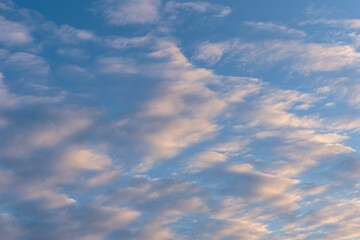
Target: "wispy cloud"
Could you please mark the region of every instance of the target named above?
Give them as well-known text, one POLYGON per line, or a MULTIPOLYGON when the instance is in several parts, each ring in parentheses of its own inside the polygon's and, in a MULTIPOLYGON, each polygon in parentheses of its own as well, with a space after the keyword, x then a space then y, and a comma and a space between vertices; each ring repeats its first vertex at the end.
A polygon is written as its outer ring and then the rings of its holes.
POLYGON ((119 57, 104 57, 100 58, 98 62, 99 62, 100 71, 108 74, 125 73, 134 73, 138 72, 133 61, 128 59, 126 59, 119 57))
POLYGON ((303 73, 337 71, 346 68, 355 68, 359 65, 360 53, 351 45, 329 44, 306 43, 301 41, 271 40, 253 43, 249 43, 236 40, 220 43, 202 43, 199 47, 194 58, 212 63, 220 60, 225 53, 231 52, 231 58, 237 58, 240 63, 254 65, 264 64, 273 65, 283 61, 287 61, 290 69, 303 73))
POLYGON ((58 36, 63 42, 68 43, 76 43, 80 41, 85 41, 94 40, 96 39, 95 35, 91 32, 90 31, 77 29, 68 25, 62 25, 55 31, 58 36))
POLYGON ((139 0, 131 1, 127 0, 125 1, 105 0, 97 2, 102 11, 107 21, 111 24, 117 25, 136 24, 148 24, 157 22, 160 18, 160 14, 159 9, 161 5, 162 0, 139 0))
POLYGON ((260 22, 246 21, 245 24, 252 27, 256 28, 260 30, 264 30, 277 33, 282 33, 292 35, 296 35, 301 37, 305 37, 306 35, 307 34, 303 31, 297 29, 286 27, 288 26, 280 25, 270 22, 260 22))
POLYGON ((0 17, 0 42, 6 45, 18 45, 30 43, 34 40, 32 36, 31 37, 31 32, 30 28, 25 25, 24 24, 10 21, 1 16, 0 17))
POLYGON ((359 29, 360 27, 360 19, 314 19, 316 20, 311 20, 302 22, 301 25, 310 24, 321 24, 328 25, 334 27, 352 29, 359 29))
POLYGON ((200 1, 196 2, 185 2, 169 1, 166 5, 167 10, 170 11, 176 11, 177 9, 181 9, 190 11, 203 12, 209 12, 213 13, 215 17, 224 17, 230 14, 231 13, 231 9, 230 7, 217 4, 213 4, 209 2, 200 1))
POLYGON ((49 74, 50 70, 50 68, 48 64, 45 60, 45 59, 39 56, 30 53, 24 52, 17 52, 8 57, 5 63, 7 65, 15 71, 18 71, 25 72, 31 75, 38 75, 43 76, 49 74))

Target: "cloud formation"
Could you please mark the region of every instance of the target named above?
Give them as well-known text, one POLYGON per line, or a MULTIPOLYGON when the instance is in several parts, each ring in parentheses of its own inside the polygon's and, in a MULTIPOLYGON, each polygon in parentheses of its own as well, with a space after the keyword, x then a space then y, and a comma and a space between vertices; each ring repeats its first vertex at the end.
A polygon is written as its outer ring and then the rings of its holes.
POLYGON ((135 24, 149 24, 154 23, 159 20, 159 9, 161 5, 162 0, 144 0, 126 1, 105 0, 98 2, 106 19, 110 24, 118 25, 135 24))
POLYGON ((210 43, 206 42, 200 45, 195 58, 213 64, 221 60, 224 54, 231 52, 231 58, 238 58, 239 64, 244 65, 273 65, 277 63, 285 62, 289 62, 289 69, 295 71, 306 74, 312 72, 328 72, 340 70, 346 68, 356 68, 359 63, 359 54, 354 47, 350 45, 328 44, 307 43, 292 40, 288 41, 280 40, 279 39, 254 43, 247 43, 236 40, 218 43, 210 43))
POLYGON ((25 25, 20 23, 10 21, 5 18, 1 16, 0 17, 0 42, 7 45, 18 45, 30 43, 33 41, 33 37, 31 36, 31 32, 29 28, 25 25))
POLYGON ((281 15, 284 6, 272 3, 277 10, 244 1, 224 3, 214 1, 136 0, 132 1, 102 0, 75 4, 71 1, 44 3, 41 8, 33 3, 26 3, 27 8, 6 0, 0 4, 0 235, 9 240, 66 240, 123 240, 262 239, 358 239, 359 216, 358 173, 360 169, 357 140, 360 128, 359 107, 359 61, 357 21, 343 3, 331 3, 345 11, 306 17, 303 12, 326 13, 309 2, 286 8, 287 15, 281 15))

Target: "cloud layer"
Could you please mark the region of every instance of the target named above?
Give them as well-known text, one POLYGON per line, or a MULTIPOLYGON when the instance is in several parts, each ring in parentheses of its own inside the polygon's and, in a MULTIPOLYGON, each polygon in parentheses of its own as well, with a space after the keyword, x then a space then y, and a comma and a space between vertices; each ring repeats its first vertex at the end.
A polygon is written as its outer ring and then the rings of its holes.
MULTIPOLYGON (((0 2, 0 235, 9 240, 66 240, 104 240, 125 239, 133 240, 242 239, 246 240, 291 239, 359 239, 359 214, 358 173, 360 169, 358 147, 360 124, 360 81, 358 68, 360 61, 358 25, 360 20, 343 11, 336 11, 305 2, 303 7, 287 8, 292 14, 283 18, 281 11, 272 13, 266 6, 257 6, 257 10, 270 12, 268 17, 261 19, 250 3, 238 2, 226 4, 214 1, 136 0, 132 1, 98 0, 77 5, 67 0, 61 5, 44 3, 44 10, 33 3, 22 6, 8 0, 0 2), (66 17, 60 11, 52 12, 67 5, 66 17), (306 17, 309 12, 323 14, 306 17)), ((333 7, 341 9, 341 3, 333 7)))

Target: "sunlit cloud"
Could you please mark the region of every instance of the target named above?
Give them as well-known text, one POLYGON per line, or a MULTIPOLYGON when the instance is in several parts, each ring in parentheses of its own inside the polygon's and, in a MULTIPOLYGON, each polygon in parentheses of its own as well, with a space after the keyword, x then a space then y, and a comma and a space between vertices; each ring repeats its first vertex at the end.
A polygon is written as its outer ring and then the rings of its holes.
POLYGON ((47 3, 4 0, 0 4, 0 235, 5 239, 52 240, 111 240, 115 239, 138 240, 242 239, 246 240, 289 239, 359 239, 359 165, 358 143, 360 128, 360 81, 359 22, 350 4, 339 2, 322 6, 306 1, 284 5, 242 1, 232 2, 165 0, 101 0, 74 2, 69 0, 47 3))

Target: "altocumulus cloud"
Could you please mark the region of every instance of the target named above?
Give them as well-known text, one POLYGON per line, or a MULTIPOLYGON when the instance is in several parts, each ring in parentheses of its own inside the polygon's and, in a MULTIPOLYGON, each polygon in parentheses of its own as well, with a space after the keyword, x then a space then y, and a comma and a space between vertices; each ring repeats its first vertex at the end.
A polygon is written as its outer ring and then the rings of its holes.
POLYGON ((224 3, 217 1, 151 0, 100 0, 78 3, 69 0, 40 4, 35 1, 5 0, 0 3, 0 236, 10 240, 105 240, 242 239, 246 240, 291 239, 359 239, 359 163, 358 144, 360 124, 359 75, 359 19, 354 18, 353 9, 340 2, 320 8, 309 1, 292 1, 289 8, 274 2, 270 9, 259 1, 224 3), (266 19, 257 13, 267 11, 266 19), (307 17, 309 12, 322 13, 307 17))

